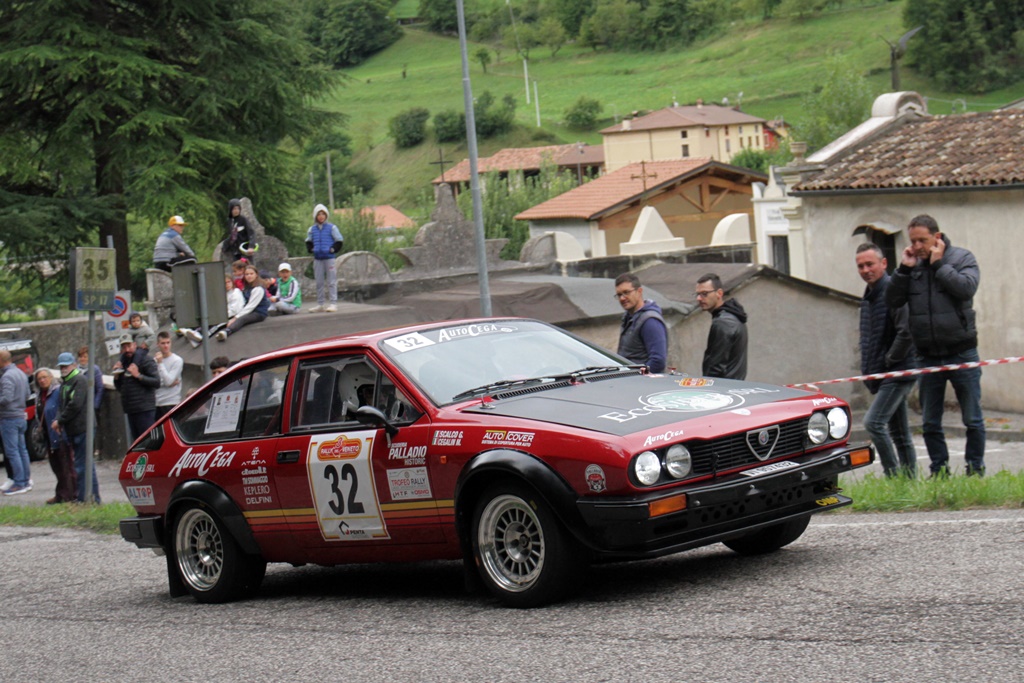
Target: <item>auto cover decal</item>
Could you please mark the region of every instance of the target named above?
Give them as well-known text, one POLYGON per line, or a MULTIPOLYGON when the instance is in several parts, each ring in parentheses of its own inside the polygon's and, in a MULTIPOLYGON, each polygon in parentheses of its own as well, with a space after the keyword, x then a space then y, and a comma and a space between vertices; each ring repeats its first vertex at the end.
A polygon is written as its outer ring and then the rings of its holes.
POLYGON ((631 376, 563 387, 506 399, 499 398, 467 408, 466 412, 522 418, 588 429, 621 436, 704 416, 721 413, 786 399, 808 397, 806 391, 774 385, 716 379, 712 385, 692 386, 692 379, 669 376, 631 376))

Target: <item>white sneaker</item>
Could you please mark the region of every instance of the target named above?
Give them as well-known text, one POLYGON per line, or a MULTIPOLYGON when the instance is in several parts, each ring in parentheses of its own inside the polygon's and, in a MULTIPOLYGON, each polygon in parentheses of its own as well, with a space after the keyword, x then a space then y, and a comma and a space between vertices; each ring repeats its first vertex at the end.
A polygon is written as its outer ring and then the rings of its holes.
POLYGON ((186 329, 183 333, 184 337, 189 340, 196 343, 202 343, 202 336, 193 329, 186 329))
POLYGON ((317 305, 309 309, 309 312, 312 313, 322 312, 325 308, 321 305, 317 305))
POLYGON ((337 306, 333 304, 330 304, 324 308, 325 313, 326 312, 336 312, 337 310, 337 306))
POLYGON ((2 484, 0 484, 0 492, 5 492, 13 486, 14 484, 13 480, 8 479, 2 484))
POLYGON ((219 330, 215 336, 217 340, 222 342, 226 341, 228 335, 225 330, 219 330))

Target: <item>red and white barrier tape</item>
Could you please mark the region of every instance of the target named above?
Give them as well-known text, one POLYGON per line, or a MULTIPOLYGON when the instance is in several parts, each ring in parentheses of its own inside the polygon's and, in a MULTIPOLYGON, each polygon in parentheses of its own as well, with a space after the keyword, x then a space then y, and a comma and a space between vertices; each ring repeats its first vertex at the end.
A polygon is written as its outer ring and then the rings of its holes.
POLYGON ((1024 357, 1007 357, 1005 358, 955 364, 881 373, 826 380, 815 382, 789 384, 788 387, 806 387, 815 388, 819 385, 869 380, 879 380, 891 378, 910 377, 926 374, 949 371, 977 368, 984 366, 1024 362, 1024 357))

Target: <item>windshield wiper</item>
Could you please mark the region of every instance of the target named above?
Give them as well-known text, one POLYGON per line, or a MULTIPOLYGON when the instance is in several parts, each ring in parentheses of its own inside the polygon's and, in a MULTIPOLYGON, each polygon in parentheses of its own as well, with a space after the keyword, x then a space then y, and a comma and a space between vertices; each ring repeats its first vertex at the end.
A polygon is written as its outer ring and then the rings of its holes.
POLYGON ((464 391, 454 396, 452 400, 457 401, 476 396, 490 394, 513 387, 531 383, 554 383, 577 380, 587 376, 607 372, 619 372, 625 370, 636 370, 644 366, 631 366, 616 365, 614 366, 589 366, 567 373, 554 374, 514 380, 503 380, 464 391))

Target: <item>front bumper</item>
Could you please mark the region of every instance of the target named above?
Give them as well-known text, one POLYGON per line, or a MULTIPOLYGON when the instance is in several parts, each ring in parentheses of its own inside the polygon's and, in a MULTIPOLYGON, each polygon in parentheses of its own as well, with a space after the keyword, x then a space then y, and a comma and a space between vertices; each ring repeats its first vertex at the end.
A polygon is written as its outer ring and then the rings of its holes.
MULTIPOLYGON (((838 475, 853 469, 849 453, 871 447, 860 446, 813 453, 789 459, 797 466, 753 477, 738 473, 710 481, 628 498, 580 498, 577 507, 586 527, 578 534, 602 559, 635 559, 661 556, 737 537, 759 528, 850 504, 853 500, 839 494, 838 475), (686 493, 686 509, 652 518, 649 506, 652 502, 686 493)), ((873 448, 869 463, 874 460, 873 448)))
POLYGON ((163 540, 163 518, 158 516, 142 516, 119 520, 119 530, 123 539, 134 544, 140 548, 154 548, 159 549, 164 547, 163 540))

